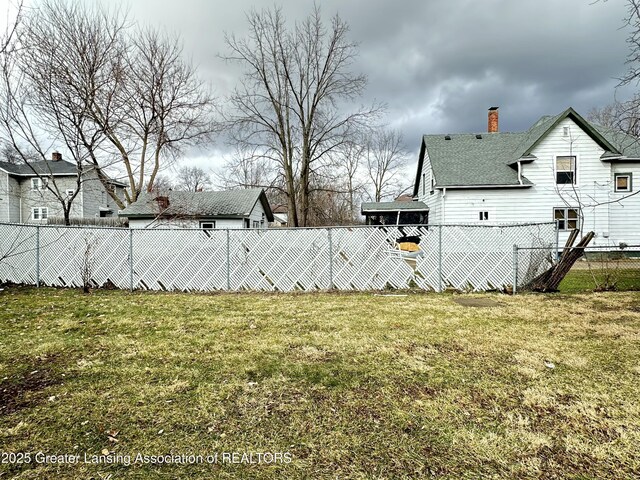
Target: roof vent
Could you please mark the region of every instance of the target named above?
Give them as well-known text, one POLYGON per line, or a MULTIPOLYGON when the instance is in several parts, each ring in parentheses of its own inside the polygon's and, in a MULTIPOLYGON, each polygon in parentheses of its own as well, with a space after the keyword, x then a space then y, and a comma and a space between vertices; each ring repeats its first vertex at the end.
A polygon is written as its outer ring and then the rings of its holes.
POLYGON ((449 135, 445 135, 445 140, 451 140, 451 136, 449 135))
POLYGON ((476 134, 476 139, 482 139, 482 135, 480 134, 476 134))

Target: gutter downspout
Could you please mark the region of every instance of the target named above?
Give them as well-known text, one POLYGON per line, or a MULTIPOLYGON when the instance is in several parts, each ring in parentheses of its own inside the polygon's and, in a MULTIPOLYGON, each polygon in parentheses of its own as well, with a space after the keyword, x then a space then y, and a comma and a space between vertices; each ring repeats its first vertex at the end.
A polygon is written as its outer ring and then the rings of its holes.
POLYGON ((22 194, 19 199, 19 223, 23 223, 23 206, 22 204, 23 200, 22 199, 22 194))
POLYGON ((445 207, 446 187, 445 186, 442 190, 442 194, 441 201, 442 206, 441 210, 442 212, 441 221, 438 223, 444 223, 445 221, 446 216, 445 215, 446 210, 445 207))
POLYGON ((523 185, 522 176, 522 165, 520 161, 517 162, 518 168, 518 180, 520 185, 523 185))

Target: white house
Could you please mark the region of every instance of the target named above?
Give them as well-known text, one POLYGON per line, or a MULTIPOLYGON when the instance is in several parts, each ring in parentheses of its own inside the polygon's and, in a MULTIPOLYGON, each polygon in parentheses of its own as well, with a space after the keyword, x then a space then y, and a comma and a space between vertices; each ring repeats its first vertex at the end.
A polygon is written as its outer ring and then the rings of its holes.
POLYGON ((143 193, 138 200, 119 212, 119 216, 128 218, 130 228, 201 228, 206 230, 232 228, 246 228, 263 229, 268 227, 268 222, 273 222, 274 218, 267 197, 262 189, 240 189, 236 190, 213 192, 202 192, 170 191, 166 193, 143 193))
MULTIPOLYGON (((34 162, 27 164, 19 164, 0 162, 0 222, 17 223, 46 223, 52 217, 62 217, 63 214, 59 196, 51 191, 57 189, 61 194, 72 198, 79 184, 81 189, 73 199, 70 214, 71 218, 88 218, 111 217, 117 215, 117 206, 92 168, 88 167, 82 170, 80 182, 78 182, 78 169, 75 164, 63 160, 61 153, 53 152, 51 160, 34 162)), ((124 183, 109 178, 107 185, 120 198, 124 198, 124 183)))
POLYGON ((414 200, 428 207, 428 223, 478 223, 543 222, 556 221, 560 230, 559 241, 564 242, 572 229, 578 228, 584 232, 592 230, 597 234, 591 245, 640 245, 640 145, 638 139, 589 123, 571 107, 557 115, 541 117, 528 131, 514 133, 498 132, 498 107, 489 110, 488 133, 475 134, 425 135, 422 140, 413 194, 414 200))

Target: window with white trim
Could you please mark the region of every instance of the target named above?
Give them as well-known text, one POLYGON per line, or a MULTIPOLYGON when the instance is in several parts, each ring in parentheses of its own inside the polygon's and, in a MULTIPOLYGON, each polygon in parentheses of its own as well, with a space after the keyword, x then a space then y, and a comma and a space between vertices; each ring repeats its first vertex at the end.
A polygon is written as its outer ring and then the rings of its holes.
POLYGON ((74 195, 75 191, 74 189, 67 189, 65 192, 67 197, 72 197, 74 195))
POLYGON ((255 220, 253 222, 253 228, 256 229, 260 228, 260 222, 255 220))
POLYGON ((555 161, 556 173, 556 184, 574 184, 576 181, 576 156, 557 156, 555 161))
POLYGON ((614 176, 614 192, 632 192, 632 173, 615 173, 614 176))
POLYGON ((35 220, 46 220, 48 217, 48 208, 46 207, 36 207, 32 208, 32 219, 35 220))
POLYGON ((557 207, 559 208, 554 208, 554 218, 560 231, 565 231, 574 230, 579 228, 579 209, 573 208, 557 207))
POLYGON ((487 211, 480 211, 479 214, 479 220, 482 221, 488 221, 489 219, 489 212, 487 211))
POLYGON ((207 222, 200 222, 200 227, 204 230, 211 230, 215 229, 215 225, 216 225, 215 221, 209 221, 207 222))
POLYGON ((31 181, 31 190, 40 190, 42 187, 42 182, 40 178, 32 178, 31 181))
POLYGON ((422 173, 422 194, 425 195, 426 193, 426 174, 424 173, 422 173))

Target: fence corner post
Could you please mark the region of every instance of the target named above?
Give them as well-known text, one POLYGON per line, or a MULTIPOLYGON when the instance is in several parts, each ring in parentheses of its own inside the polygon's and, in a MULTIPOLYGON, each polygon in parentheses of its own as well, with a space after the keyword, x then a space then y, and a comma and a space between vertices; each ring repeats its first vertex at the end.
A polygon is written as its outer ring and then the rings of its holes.
POLYGON ((36 287, 40 288, 40 225, 37 225, 36 228, 36 287))
POLYGON ((441 223, 438 227, 438 292, 442 293, 443 289, 443 283, 442 260, 442 227, 441 223))
POLYGON ((226 288, 229 292, 231 290, 230 273, 231 268, 230 263, 230 231, 227 227, 226 232, 226 288))
POLYGON ((129 227, 129 248, 130 278, 130 291, 133 292, 134 290, 134 270, 133 247, 133 229, 129 227))
POLYGON ((513 271, 512 292, 514 296, 517 292, 518 270, 518 248, 517 244, 513 244, 513 262, 512 267, 513 271))
POLYGON ((332 233, 332 229, 328 228, 328 241, 329 263, 329 291, 334 289, 333 266, 333 254, 332 233))

